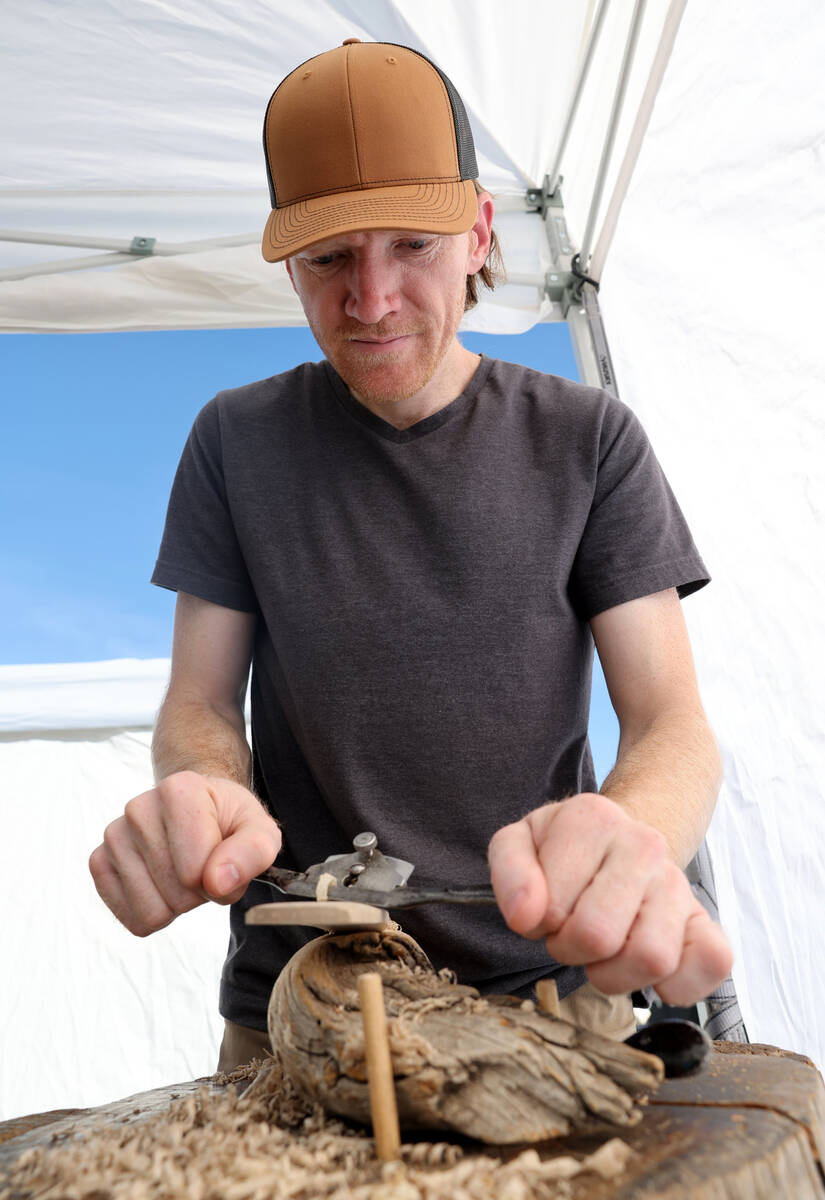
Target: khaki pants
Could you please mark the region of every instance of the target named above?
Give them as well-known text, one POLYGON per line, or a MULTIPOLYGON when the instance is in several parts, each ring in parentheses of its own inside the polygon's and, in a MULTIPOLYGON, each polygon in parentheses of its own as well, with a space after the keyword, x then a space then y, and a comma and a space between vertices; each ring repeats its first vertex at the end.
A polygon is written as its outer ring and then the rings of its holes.
MULTIPOLYGON (((630 995, 606 995, 600 992, 589 982, 559 1002, 560 1016, 565 1020, 615 1041, 622 1041, 637 1030, 630 995)), ((228 1072, 256 1057, 262 1057, 271 1050, 267 1032, 225 1021, 225 1031, 220 1050, 218 1070, 228 1072)))

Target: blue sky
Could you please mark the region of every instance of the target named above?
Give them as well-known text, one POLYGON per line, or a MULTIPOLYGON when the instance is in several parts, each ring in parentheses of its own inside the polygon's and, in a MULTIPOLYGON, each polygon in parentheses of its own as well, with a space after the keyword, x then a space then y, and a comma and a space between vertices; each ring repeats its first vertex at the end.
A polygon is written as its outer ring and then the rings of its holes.
MULTIPOLYGON (((0 442, 0 510, 4 532, 0 565, 0 664, 76 662, 125 657, 166 657, 169 651, 174 595, 148 584, 162 529, 168 492, 182 447, 196 413, 218 390, 262 378, 321 355, 307 328, 66 335, 1 335, 2 435, 0 442)), ((566 325, 550 323, 518 336, 462 335, 468 348, 576 379, 576 369, 566 325)), ((594 686, 593 743, 601 775, 609 767, 616 741, 615 722, 600 677, 594 686)))

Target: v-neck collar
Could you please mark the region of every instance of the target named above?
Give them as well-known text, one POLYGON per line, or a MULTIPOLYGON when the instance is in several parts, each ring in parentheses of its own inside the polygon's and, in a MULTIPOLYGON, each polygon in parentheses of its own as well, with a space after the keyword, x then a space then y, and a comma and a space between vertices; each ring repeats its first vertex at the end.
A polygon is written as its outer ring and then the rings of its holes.
POLYGON ((350 416, 386 440, 395 443, 405 443, 427 435, 459 416, 469 407, 488 376, 493 360, 482 354, 479 364, 464 391, 440 410, 405 429, 401 430, 374 413, 353 397, 343 380, 326 359, 323 364, 337 400, 350 416))

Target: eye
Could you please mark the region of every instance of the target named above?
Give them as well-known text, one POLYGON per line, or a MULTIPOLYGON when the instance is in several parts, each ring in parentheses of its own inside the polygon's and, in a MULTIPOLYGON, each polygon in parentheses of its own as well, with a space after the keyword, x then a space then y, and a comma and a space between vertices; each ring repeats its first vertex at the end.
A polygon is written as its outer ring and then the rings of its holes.
POLYGON ((313 265, 322 266, 329 265, 334 261, 335 255, 331 253, 324 255, 316 256, 310 260, 313 265))
POLYGON ((410 239, 405 243, 406 247, 412 250, 421 250, 429 246, 430 240, 422 238, 423 239, 410 239))

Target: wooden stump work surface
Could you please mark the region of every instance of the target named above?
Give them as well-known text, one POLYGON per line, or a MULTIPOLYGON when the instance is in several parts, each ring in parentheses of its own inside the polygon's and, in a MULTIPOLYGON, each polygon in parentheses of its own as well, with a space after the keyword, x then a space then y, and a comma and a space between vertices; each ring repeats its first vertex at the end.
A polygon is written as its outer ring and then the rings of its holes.
MULTIPOLYGON (((635 1150, 621 1179, 603 1182, 589 1174, 569 1181, 572 1200, 825 1200, 825 1185, 820 1165, 825 1159, 825 1092, 821 1077, 809 1060, 773 1047, 717 1043, 708 1067, 700 1076, 664 1082, 638 1125, 619 1134, 635 1150)), ((25 1151, 93 1128, 100 1122, 118 1127, 165 1110, 176 1097, 196 1095, 205 1083, 215 1092, 223 1089, 211 1079, 172 1085, 94 1109, 37 1114, 0 1123, 0 1192, 4 1188, 11 1165, 25 1151)), ((592 1152, 604 1138, 590 1133, 552 1140, 537 1147, 542 1158, 571 1153, 582 1155, 592 1152)), ((501 1152, 508 1156, 515 1151, 510 1146, 501 1152)), ((491 1148, 479 1146, 478 1150, 488 1155, 491 1148)))
MULTIPOLYGON (((808 1059, 767 1046, 741 1046, 718 1042, 706 1068, 699 1075, 650 1085, 647 1057, 617 1046, 605 1052, 603 1040, 559 1022, 565 1028, 537 1035, 537 1021, 553 1022, 517 1004, 477 1004, 472 989, 459 989, 458 1006, 468 1027, 477 1027, 483 1068, 480 1074, 490 1094, 507 1103, 507 1091, 500 1088, 501 1046, 516 1046, 515 1058, 525 1058, 520 1041, 529 1048, 525 1061, 517 1062, 513 1078, 525 1083, 532 1099, 512 1095, 501 1127, 528 1133, 542 1161, 592 1155, 606 1140, 619 1136, 633 1151, 621 1176, 602 1180, 591 1169, 566 1179, 560 1191, 541 1189, 541 1196, 569 1196, 569 1200, 825 1200, 825 1089, 820 1075, 808 1059), (562 1113, 558 1105, 558 1087, 545 1087, 545 1070, 575 1076, 576 1094, 562 1113), (542 1121, 553 1124, 554 1137, 536 1140, 542 1121), (599 1123, 594 1112, 601 1105, 613 1124, 599 1123), (538 1118, 530 1117, 531 1106, 537 1105, 538 1118)), ((469 1053, 448 1014, 457 1006, 441 1002, 426 959, 416 969, 416 943, 399 934, 390 949, 407 968, 381 967, 391 1028, 395 1020, 394 1060, 397 1051, 405 1055, 411 1084, 398 1087, 399 1109, 445 1117, 444 1106, 427 1109, 429 1079, 431 1096, 442 1090, 454 1096, 446 1115, 476 1122, 484 1134, 488 1106, 460 1079, 462 1054, 469 1053), (420 1070, 415 1054, 434 1054, 434 1073, 420 1070), (404 1025, 412 1012, 414 1037, 404 1025), (438 1040, 450 1028, 452 1042, 438 1040)), ((311 971, 301 973, 300 952, 293 960, 298 973, 291 982, 287 974, 273 994, 271 1017, 297 1043, 308 1037, 326 1078, 309 1082, 344 1096, 343 1106, 357 1109, 366 1095, 358 1047, 345 1003, 329 1004, 342 980, 325 975, 329 940, 317 939, 311 954, 322 952, 311 971), (331 1033, 339 1063, 334 1071, 324 1066, 331 1033), (299 995, 297 1024, 288 1010, 299 995)), ((62 1142, 101 1123, 113 1130, 170 1110, 170 1105, 181 1097, 195 1097, 205 1083, 211 1093, 224 1096, 227 1087, 216 1078, 169 1086, 92 1110, 65 1110, 0 1123, 0 1196, 14 1163, 27 1150, 62 1142)), ((455 1140, 480 1173, 493 1160, 509 1162, 525 1148, 510 1136, 510 1145, 492 1145, 442 1132, 405 1132, 402 1154, 413 1149, 409 1143, 455 1140)), ((386 946, 371 961, 362 959, 367 970, 387 960, 386 946)), ((384 934, 344 935, 383 940, 384 934)), ((14 1200, 25 1200, 32 1194, 18 1190, 14 1200)), ((404 1196, 422 1194, 405 1184, 404 1196)))

